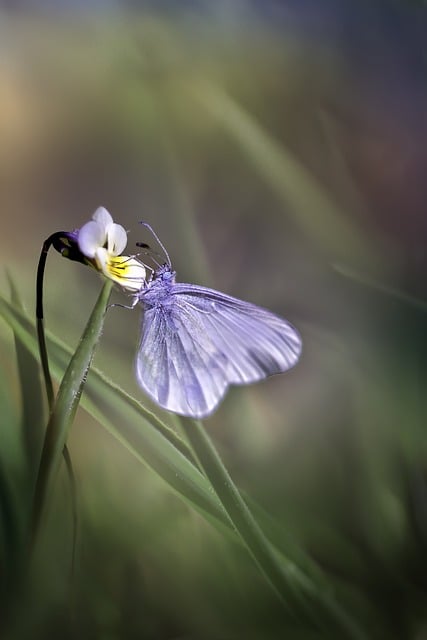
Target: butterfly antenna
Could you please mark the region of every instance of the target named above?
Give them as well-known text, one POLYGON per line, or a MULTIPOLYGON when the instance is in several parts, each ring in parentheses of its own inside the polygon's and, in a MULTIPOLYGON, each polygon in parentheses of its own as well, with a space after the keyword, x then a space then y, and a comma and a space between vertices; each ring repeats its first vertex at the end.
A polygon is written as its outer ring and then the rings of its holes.
MULTIPOLYGON (((149 256, 156 266, 160 268, 162 266, 160 262, 157 260, 155 256, 156 256, 161 259, 161 254, 158 252, 153 251, 149 245, 145 243, 141 242, 137 242, 135 243, 138 248, 149 249, 142 252, 139 252, 137 255, 138 256, 142 253, 142 255, 149 256)), ((151 269, 146 263, 143 263, 145 267, 151 269)))
POLYGON ((149 223, 142 221, 139 222, 148 229, 156 240, 162 250, 167 261, 168 266, 170 267, 172 266, 171 262, 170 257, 165 247, 149 223))

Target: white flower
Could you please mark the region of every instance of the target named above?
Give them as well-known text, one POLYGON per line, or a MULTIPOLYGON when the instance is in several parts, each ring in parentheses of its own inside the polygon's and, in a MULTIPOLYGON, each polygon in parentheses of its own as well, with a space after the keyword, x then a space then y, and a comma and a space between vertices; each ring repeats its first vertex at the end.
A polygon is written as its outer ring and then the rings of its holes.
POLYGON ((109 212, 103 207, 99 207, 92 216, 92 220, 82 226, 78 233, 78 244, 80 252, 89 259, 92 265, 123 288, 132 291, 139 291, 145 282, 146 274, 145 266, 134 256, 120 255, 127 245, 127 234, 124 228, 114 222, 109 212))

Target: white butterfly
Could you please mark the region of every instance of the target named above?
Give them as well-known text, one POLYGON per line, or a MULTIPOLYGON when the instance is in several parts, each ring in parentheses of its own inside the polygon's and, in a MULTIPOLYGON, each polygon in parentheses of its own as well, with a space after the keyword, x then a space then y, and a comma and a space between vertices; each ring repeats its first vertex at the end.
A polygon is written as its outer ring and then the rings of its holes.
POLYGON ((143 306, 142 333, 136 359, 136 375, 139 384, 151 399, 160 406, 175 413, 196 418, 203 418, 212 413, 225 394, 229 385, 240 385, 253 383, 274 374, 285 372, 296 364, 301 354, 302 344, 300 336, 294 327, 285 320, 265 309, 205 287, 190 284, 176 283, 168 254, 161 244, 167 258, 167 263, 154 270, 152 276, 136 294, 135 301, 143 306))

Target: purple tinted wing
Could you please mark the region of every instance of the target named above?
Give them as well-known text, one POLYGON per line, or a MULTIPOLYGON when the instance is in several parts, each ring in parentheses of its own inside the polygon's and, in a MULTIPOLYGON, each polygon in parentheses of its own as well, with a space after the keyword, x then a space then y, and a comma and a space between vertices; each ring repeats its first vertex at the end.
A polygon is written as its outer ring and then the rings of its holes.
POLYGON ((248 384, 287 370, 296 364, 301 352, 301 340, 299 335, 289 323, 267 310, 215 291, 194 285, 177 283, 173 285, 168 299, 170 303, 162 307, 147 308, 144 315, 141 341, 136 362, 136 371, 139 384, 154 401, 165 409, 191 417, 206 417, 216 408, 230 384, 248 384))

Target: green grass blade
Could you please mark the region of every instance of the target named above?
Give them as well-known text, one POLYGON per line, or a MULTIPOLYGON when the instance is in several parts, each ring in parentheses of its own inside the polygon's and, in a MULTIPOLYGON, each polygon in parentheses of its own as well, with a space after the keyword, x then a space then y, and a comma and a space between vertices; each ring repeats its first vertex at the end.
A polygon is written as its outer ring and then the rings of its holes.
MULTIPOLYGON (((22 405, 21 426, 28 471, 33 480, 37 469, 42 444, 45 421, 45 408, 43 388, 41 383, 38 359, 35 354, 30 351, 20 339, 18 335, 14 334, 15 348, 17 359, 18 374, 21 392, 22 405)), ((23 311, 24 307, 12 278, 8 276, 11 293, 11 300, 13 305, 23 311)))
POLYGON ((344 277, 381 294, 385 296, 393 299, 405 305, 419 310, 420 311, 427 312, 427 301, 416 297, 380 281, 368 275, 355 270, 344 264, 334 264, 333 266, 338 273, 344 277))
POLYGON ((36 537, 43 512, 52 490, 62 457, 67 438, 68 430, 73 421, 91 362, 102 331, 107 306, 113 285, 111 281, 106 281, 102 289, 81 339, 64 375, 57 396, 47 427, 35 490, 33 506, 31 532, 33 542, 36 537))
POLYGON ((274 547, 266 537, 228 473, 202 423, 195 420, 181 419, 182 427, 202 466, 238 534, 261 571, 285 606, 305 617, 310 617, 313 623, 321 628, 333 631, 340 630, 342 637, 354 640, 362 640, 366 637, 355 620, 351 619, 336 601, 332 594, 317 584, 291 560, 283 554, 279 555, 274 547))

